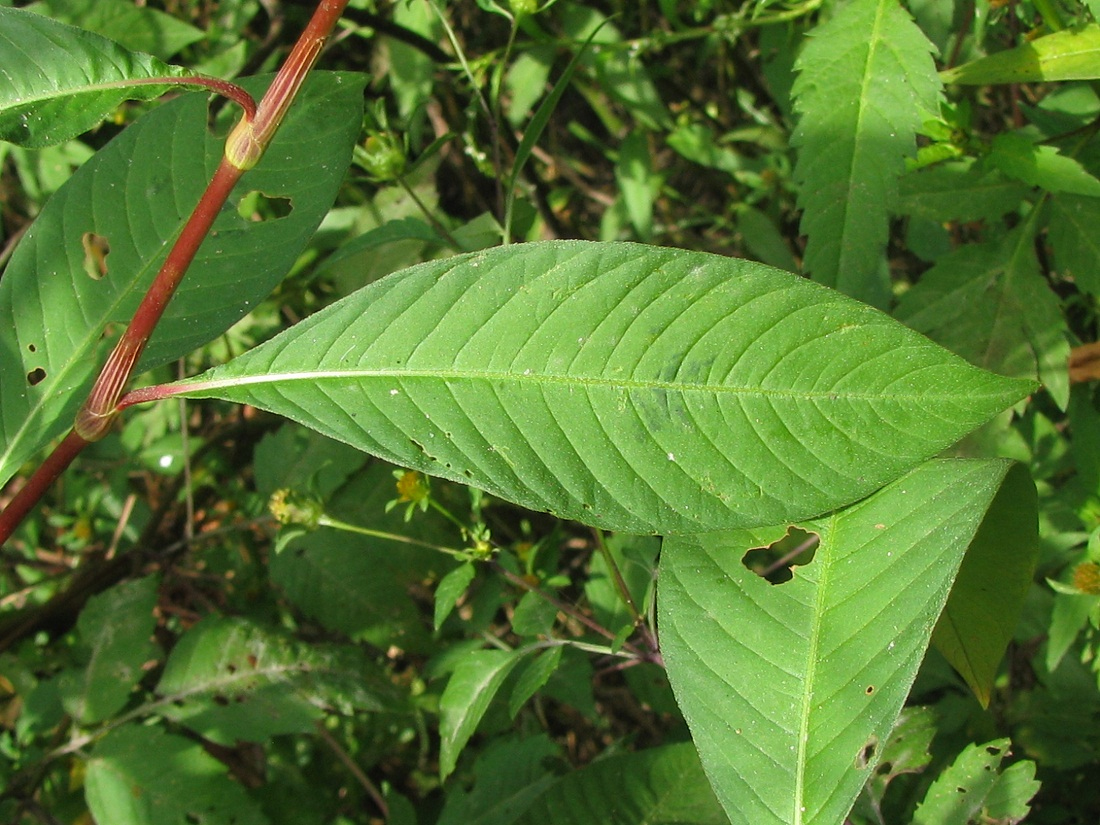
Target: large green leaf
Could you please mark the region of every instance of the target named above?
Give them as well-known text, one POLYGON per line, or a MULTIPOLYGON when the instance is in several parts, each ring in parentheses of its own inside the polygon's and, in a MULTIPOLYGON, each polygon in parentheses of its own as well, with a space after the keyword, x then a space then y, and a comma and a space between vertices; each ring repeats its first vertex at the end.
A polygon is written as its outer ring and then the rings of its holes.
POLYGON ((90 599, 78 618, 79 643, 76 654, 83 667, 65 672, 60 678, 60 690, 65 710, 78 722, 88 725, 107 719, 124 707, 133 688, 144 675, 142 665, 158 656, 159 650, 151 638, 156 622, 153 611, 157 597, 157 581, 154 576, 123 583, 90 599))
POLYGON ((98 742, 87 761, 85 791, 88 806, 96 822, 118 825, 263 825, 268 822, 257 803, 249 797, 240 784, 230 779, 224 765, 204 750, 201 744, 176 735, 168 734, 155 727, 128 725, 110 732, 98 742))
MULTIPOLYGON (((127 323, 176 236, 221 158, 222 143, 206 129, 206 95, 184 95, 143 117, 82 166, 46 206, 15 251, 0 282, 0 316, 15 320, 0 327, 0 483, 7 480, 30 455, 71 425, 72 417, 122 324, 127 323), (105 239, 110 251, 103 260, 88 256, 84 245, 103 247, 95 238, 105 239)), ((141 363, 146 368, 178 358, 220 334, 269 293, 290 268, 331 205, 342 180, 361 121, 361 76, 320 73, 312 75, 261 163, 245 177, 207 239, 153 337, 141 363), (259 222, 244 220, 234 208, 241 195, 254 190, 289 199, 293 210, 285 217, 259 222)), ((258 93, 266 82, 252 80, 244 85, 258 93)))
POLYGON ((750 549, 770 544, 785 535, 786 526, 664 540, 658 584, 661 647, 672 684, 712 783, 732 822, 756 825, 833 825, 842 821, 876 763, 915 676, 965 550, 1011 465, 1006 461, 941 460, 928 463, 852 507, 798 526, 821 537, 812 561, 794 569, 793 579, 775 586, 748 569, 742 558, 750 549))
POLYGON ((130 52, 110 39, 23 10, 0 8, 0 126, 0 139, 32 148, 63 142, 95 126, 125 100, 154 98, 171 89, 176 83, 137 85, 127 82, 141 79, 185 77, 192 73, 184 69, 168 65, 149 55, 130 52))
POLYGON ((816 515, 866 495, 951 443, 1032 389, 1032 383, 1007 379, 974 368, 887 317, 832 290, 758 264, 706 254, 626 244, 547 242, 490 250, 421 265, 376 282, 223 367, 174 387, 188 397, 219 397, 272 410, 396 463, 472 485, 526 506, 611 529, 664 534, 765 524, 816 515))
POLYGON ((232 746, 238 740, 262 742, 277 734, 308 732, 325 710, 356 711, 383 709, 393 692, 355 649, 307 645, 243 620, 210 618, 192 627, 173 649, 157 688, 163 702, 161 712, 211 740, 232 746))
POLYGON ((638 825, 726 825, 727 819, 707 782, 695 750, 690 743, 680 743, 636 752, 607 757, 568 775, 544 791, 515 822, 519 825, 638 825))
POLYGON ((940 88, 932 59, 933 47, 896 0, 855 0, 839 8, 831 19, 814 31, 797 63, 800 73, 793 90, 800 119, 791 142, 800 150, 795 175, 802 189, 798 200, 804 211, 801 227, 808 238, 804 266, 815 279, 875 305, 885 306, 891 293, 882 263, 888 232, 889 211, 897 198, 897 177, 904 171, 904 156, 914 153, 916 132, 928 114, 936 112, 940 88))

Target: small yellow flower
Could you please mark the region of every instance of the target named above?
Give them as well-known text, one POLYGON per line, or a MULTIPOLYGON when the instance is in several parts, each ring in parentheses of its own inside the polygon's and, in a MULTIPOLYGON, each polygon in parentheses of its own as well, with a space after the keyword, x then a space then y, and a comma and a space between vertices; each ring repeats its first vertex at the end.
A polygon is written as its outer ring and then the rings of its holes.
POLYGON ((1073 574, 1072 582, 1074 587, 1082 593, 1090 595, 1100 595, 1100 564, 1093 562, 1083 562, 1076 567, 1073 574))
POLYGON ((409 470, 401 474, 398 478, 396 485, 398 496, 398 501, 402 503, 421 504, 427 501, 430 495, 430 488, 427 478, 418 472, 409 470))

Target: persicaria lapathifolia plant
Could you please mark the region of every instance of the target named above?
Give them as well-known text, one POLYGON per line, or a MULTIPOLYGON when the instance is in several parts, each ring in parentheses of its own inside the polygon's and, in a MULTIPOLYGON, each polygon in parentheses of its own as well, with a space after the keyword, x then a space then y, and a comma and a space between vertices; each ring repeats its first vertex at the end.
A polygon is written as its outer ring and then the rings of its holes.
POLYGON ((1099 624, 1094 372, 1097 173, 1096 25, 1092 4, 1023 2, 979 10, 881 0, 839 2, 533 3, 224 2, 191 9, 51 0, 26 9, 0 8, 0 191, 7 193, 0 313, 0 532, 2 821, 525 823, 936 823, 1056 821, 1097 801, 1095 630, 1099 624), (1063 730, 1071 707, 1083 733, 1063 730))

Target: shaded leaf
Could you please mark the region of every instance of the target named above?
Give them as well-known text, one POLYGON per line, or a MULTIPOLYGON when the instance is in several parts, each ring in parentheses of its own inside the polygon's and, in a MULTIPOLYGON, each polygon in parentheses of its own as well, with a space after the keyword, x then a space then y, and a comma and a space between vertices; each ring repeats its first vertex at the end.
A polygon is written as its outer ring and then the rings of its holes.
POLYGON ((707 781, 694 748, 690 743, 681 743, 607 757, 569 774, 543 792, 516 822, 520 825, 636 825, 641 822, 650 825, 726 825, 728 821, 707 781))
POLYGON ((546 649, 529 662, 520 674, 509 699, 509 714, 514 719, 524 704, 539 690, 544 687, 561 663, 564 646, 558 645, 546 649))
POLYGON ((932 642, 963 677, 984 707, 988 706, 999 664, 1016 628, 1033 576, 1039 549, 1037 497, 1034 484, 1025 468, 1019 464, 1009 472, 988 511, 964 558, 946 606, 933 632, 932 642))
POLYGON ((420 265, 372 284, 223 367, 172 386, 187 397, 217 397, 269 409, 401 465, 475 486, 526 506, 614 530, 665 534, 769 523, 812 516, 863 496, 953 442, 1028 391, 1032 385, 978 371, 877 311, 797 277, 752 263, 697 253, 625 244, 550 242, 512 246, 420 265))
POLYGON ((1059 300, 1042 279, 1031 236, 1018 229, 993 242, 965 245, 942 257, 902 298, 894 314, 896 318, 975 364, 1002 374, 1041 379, 1061 406, 1069 402, 1067 364, 1070 351, 1059 300))
POLYGON ((1017 133, 1006 133, 995 136, 987 161, 1006 175, 1054 193, 1063 193, 1094 197, 1100 196, 1100 181, 1085 169, 1079 161, 1061 154, 1056 147, 1038 144, 1017 133))
POLYGON ((883 745, 878 766, 867 782, 856 805, 856 812, 868 808, 873 821, 885 822, 882 810, 882 802, 888 786, 896 778, 901 775, 921 772, 931 761, 930 747, 937 728, 937 717, 931 709, 926 707, 908 707, 903 709, 892 731, 883 745))
MULTIPOLYGON (((128 321, 167 253, 166 243, 179 232, 222 156, 222 143, 206 130, 207 96, 190 94, 160 106, 128 128, 77 171, 49 201, 16 248, 0 282, 0 314, 15 321, 0 328, 0 483, 7 480, 30 455, 66 430, 121 326, 128 321), (84 237, 88 232, 105 240, 111 249, 104 259, 106 274, 96 280, 86 274, 84 237)), ((247 174, 219 218, 153 336, 140 365, 147 369, 179 357, 221 334, 266 296, 288 271, 328 210, 342 181, 361 122, 363 77, 313 72, 260 164, 247 174), (291 200, 292 211, 282 219, 248 222, 236 213, 236 200, 252 190, 291 200)), ((250 91, 260 92, 267 80, 243 82, 250 91)))
POLYGON ((766 546, 784 536, 787 526, 666 539, 662 550, 658 601, 662 651, 673 687, 715 790, 732 822, 755 825, 841 822, 873 769, 907 695, 964 552, 1011 465, 1006 461, 940 461, 927 463, 854 506, 798 527, 821 537, 813 560, 793 570, 793 579, 775 586, 748 569, 742 558, 751 548, 766 546))
POLYGON ((953 220, 972 221, 995 218, 1019 208, 1021 202, 1030 189, 1016 180, 1005 176, 996 169, 989 169, 964 161, 937 165, 903 175, 899 181, 899 198, 896 208, 897 213, 926 218, 931 221, 942 222, 953 220))
POLYGON ((223 764, 205 752, 200 744, 154 727, 128 725, 110 732, 97 743, 86 765, 85 793, 89 809, 97 822, 119 825, 264 825, 267 821, 257 804, 249 798, 240 784, 230 779, 223 764))
POLYGON ((889 299, 889 285, 880 266, 887 240, 889 213, 897 197, 897 178, 904 170, 904 158, 914 153, 916 134, 928 112, 936 112, 940 89, 932 59, 934 48, 896 0, 853 0, 813 31, 797 63, 799 74, 793 89, 796 108, 801 116, 791 140, 799 153, 794 175, 801 187, 799 202, 804 211, 801 228, 807 239, 804 266, 814 279, 880 307, 889 299))
POLYGON ((1100 27, 1095 22, 1076 29, 1067 29, 1036 38, 1011 49, 983 57, 941 72, 940 76, 944 83, 975 85, 1026 83, 1045 81, 1083 80, 1100 78, 1100 27))
POLYGON ((470 561, 460 565, 451 571, 442 578, 436 588, 434 596, 434 628, 438 631, 444 621, 454 608, 458 600, 465 592, 475 575, 475 567, 470 561))
POLYGON ((149 55, 130 52, 107 38, 24 10, 0 8, 0 102, 0 139, 32 148, 61 143, 92 128, 109 115, 123 101, 133 99, 142 100, 158 97, 175 86, 173 82, 151 85, 127 85, 127 81, 151 78, 183 78, 191 74, 188 70, 168 65, 149 55))
POLYGON ((557 781, 557 776, 547 768, 560 758, 559 747, 543 733, 523 739, 511 738, 489 744, 479 755, 473 767, 474 783, 469 794, 458 787, 450 789, 437 825, 510 825, 521 815, 535 797, 557 781))
POLYGON ((453 772, 458 757, 473 734, 505 680, 527 651, 477 650, 460 659, 445 688, 440 700, 440 776, 443 780, 453 772))
POLYGON ((992 741, 983 745, 969 745, 934 782, 916 811, 913 825, 965 825, 977 821, 990 821, 1012 825, 1024 819, 1030 810, 1029 800, 1039 791, 1039 783, 1035 781, 1035 763, 1028 761, 1019 762, 1002 771, 997 770, 1007 755, 1010 743, 1007 738, 992 741))
POLYGON ((1100 225, 1100 198, 1059 195, 1052 198, 1050 205, 1049 240, 1054 249, 1058 271, 1064 277, 1071 278, 1081 289, 1094 295, 1100 295, 1100 239, 1095 228, 1100 225))
POLYGON ((133 688, 144 675, 142 665, 159 656, 159 649, 151 639, 156 622, 153 610, 156 604, 158 582, 154 576, 122 583, 88 600, 78 619, 79 642, 75 656, 85 665, 80 669, 68 671, 61 676, 60 689, 65 710, 81 724, 89 725, 109 718, 123 708, 133 688))
MULTIPOLYGON (((431 639, 420 618, 420 610, 407 591, 413 583, 450 570, 455 564, 450 558, 432 549, 337 529, 323 528, 297 535, 281 547, 270 563, 270 578, 303 613, 331 630, 384 647, 393 644, 413 653, 431 650, 431 639)), ((436 512, 421 513, 405 524, 401 507, 385 513, 385 504, 396 496, 391 467, 376 463, 347 484, 327 505, 333 516, 354 523, 365 521, 372 529, 434 544, 445 544, 456 531, 436 512)))
POLYGON ((346 712, 382 709, 393 697, 382 677, 374 672, 356 649, 308 645, 243 620, 212 618, 201 621, 184 634, 170 655, 157 688, 164 704, 161 712, 211 740, 232 746, 237 740, 262 742, 278 734, 308 732, 325 711, 346 712))

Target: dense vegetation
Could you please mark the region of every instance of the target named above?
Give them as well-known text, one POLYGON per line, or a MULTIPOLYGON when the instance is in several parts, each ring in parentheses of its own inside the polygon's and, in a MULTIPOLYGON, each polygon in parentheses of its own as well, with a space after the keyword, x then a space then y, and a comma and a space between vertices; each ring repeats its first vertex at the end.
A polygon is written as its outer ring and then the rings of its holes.
POLYGON ((1095 396, 1100 278, 1100 26, 1097 0, 698 0, 455 0, 197 0, 48 0, 0 3, 0 591, 0 821, 16 823, 723 823, 1086 823, 1100 811, 1100 407, 1095 396), (183 278, 162 318, 141 300, 176 274, 183 278), (315 68, 286 57, 326 40, 315 68), (276 95, 278 69, 305 85, 276 95))

